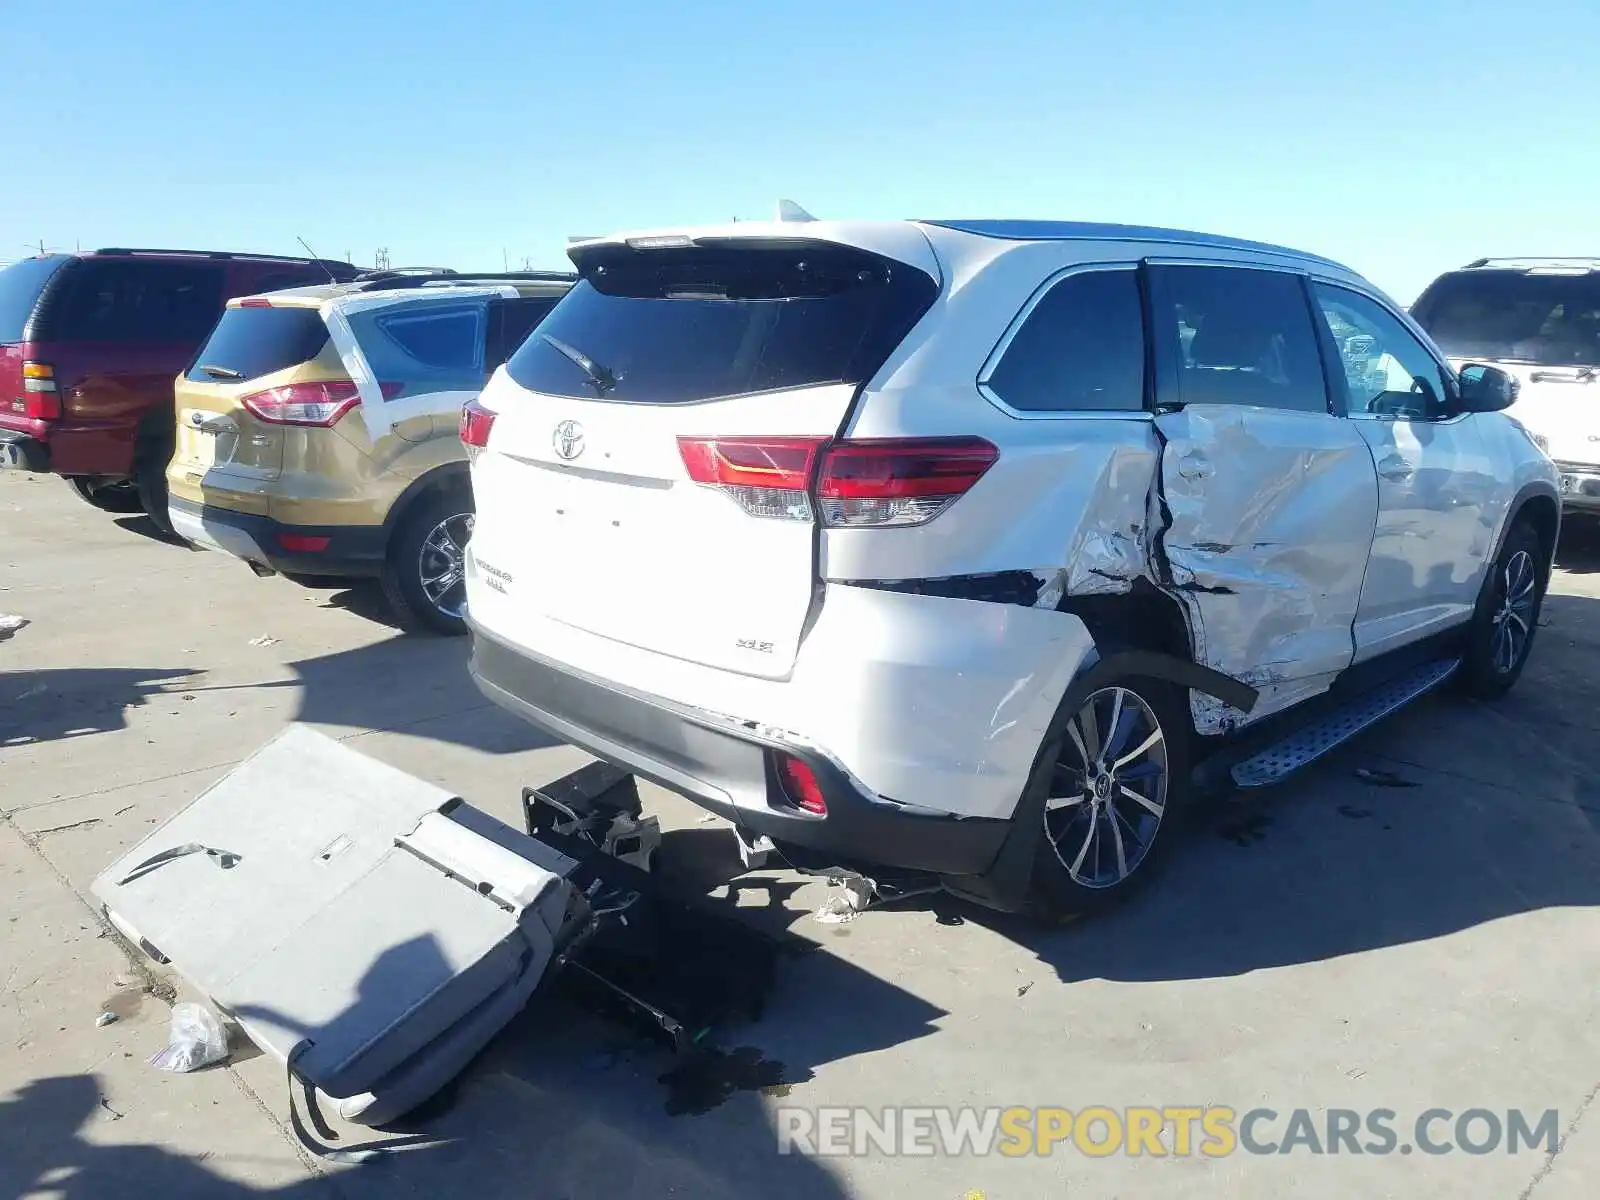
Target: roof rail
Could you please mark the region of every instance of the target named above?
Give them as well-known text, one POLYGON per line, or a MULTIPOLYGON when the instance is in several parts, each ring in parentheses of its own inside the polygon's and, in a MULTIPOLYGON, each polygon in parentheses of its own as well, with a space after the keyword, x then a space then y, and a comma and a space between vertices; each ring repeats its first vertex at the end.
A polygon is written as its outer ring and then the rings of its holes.
POLYGON ((1462 269, 1467 270, 1487 267, 1516 268, 1547 266, 1576 266, 1586 264, 1600 268, 1600 256, 1523 256, 1521 257, 1499 258, 1482 257, 1466 264, 1462 269))
POLYGON ((446 284, 457 286, 471 286, 488 281, 560 282, 573 283, 579 278, 576 273, 552 271, 484 272, 463 273, 448 269, 432 271, 417 269, 404 269, 380 272, 368 272, 358 276, 354 282, 361 291, 418 288, 431 285, 446 284))
POLYGON ((135 247, 108 247, 97 249, 92 253, 103 255, 152 255, 198 257, 226 260, 242 259, 315 265, 324 265, 353 270, 353 264, 339 260, 259 253, 135 247))

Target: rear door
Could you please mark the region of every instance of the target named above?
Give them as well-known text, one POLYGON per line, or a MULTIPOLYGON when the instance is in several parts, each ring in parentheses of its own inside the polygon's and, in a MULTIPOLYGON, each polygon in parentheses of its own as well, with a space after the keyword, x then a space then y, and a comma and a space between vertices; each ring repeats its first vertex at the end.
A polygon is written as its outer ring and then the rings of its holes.
POLYGON ((1325 689, 1353 658, 1353 630, 1377 515, 1377 487, 1371 455, 1357 429, 1332 409, 1303 278, 1296 273, 1170 262, 1149 267, 1163 452, 1160 487, 1170 519, 1161 540, 1174 587, 1189 609, 1198 656, 1206 665, 1262 688, 1254 720, 1325 689))
POLYGON ((858 386, 872 377, 938 292, 928 271, 840 243, 786 239, 686 244, 603 244, 574 252, 583 278, 525 342, 485 393, 484 404, 498 413, 488 449, 473 469, 479 514, 472 545, 478 561, 515 580, 514 598, 480 615, 515 640, 519 620, 549 618, 599 635, 676 657, 759 676, 782 677, 790 670, 815 592, 816 522, 808 487, 820 445, 840 432, 858 386))

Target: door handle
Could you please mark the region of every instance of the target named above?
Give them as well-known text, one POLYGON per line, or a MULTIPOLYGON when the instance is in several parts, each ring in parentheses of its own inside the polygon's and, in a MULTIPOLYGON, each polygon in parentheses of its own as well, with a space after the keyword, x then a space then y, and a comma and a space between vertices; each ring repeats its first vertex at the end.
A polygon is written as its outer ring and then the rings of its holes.
POLYGON ((1416 472, 1413 464, 1403 457, 1397 454, 1390 454, 1378 463, 1377 470, 1379 475, 1386 479, 1394 481, 1402 481, 1410 478, 1416 472))
POLYGON ((1192 451, 1180 457, 1178 464, 1179 474, 1185 479, 1202 479, 1209 478, 1213 473, 1214 469, 1209 459, 1199 452, 1192 451))

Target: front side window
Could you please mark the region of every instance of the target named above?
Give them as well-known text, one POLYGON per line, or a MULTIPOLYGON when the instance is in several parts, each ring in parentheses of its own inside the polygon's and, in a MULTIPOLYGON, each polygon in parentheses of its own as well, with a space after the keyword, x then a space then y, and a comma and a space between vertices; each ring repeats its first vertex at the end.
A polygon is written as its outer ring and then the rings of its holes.
POLYGON ((1347 391, 1348 411, 1427 419, 1442 416, 1450 391, 1449 381, 1437 361, 1391 312, 1365 295, 1332 285, 1316 283, 1313 288, 1317 303, 1332 336, 1333 347, 1338 354, 1347 391))
POLYGON ((1145 345, 1137 273, 1132 268, 1090 270, 1063 277, 1037 302, 1011 340, 985 383, 1006 406, 1024 411, 1138 411, 1144 408, 1145 345))
POLYGON ((1181 265, 1150 268, 1152 310, 1161 380, 1158 401, 1161 405, 1230 404, 1324 413, 1329 411, 1327 390, 1313 326, 1299 276, 1283 272, 1243 268, 1181 265))

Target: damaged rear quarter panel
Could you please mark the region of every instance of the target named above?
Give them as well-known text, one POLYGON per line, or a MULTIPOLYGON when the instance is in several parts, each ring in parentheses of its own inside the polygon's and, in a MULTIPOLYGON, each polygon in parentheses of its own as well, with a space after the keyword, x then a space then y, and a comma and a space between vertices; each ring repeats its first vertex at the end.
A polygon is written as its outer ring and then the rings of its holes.
MULTIPOLYGON (((1186 604, 1198 662, 1262 689, 1252 721, 1325 689, 1336 673, 1349 665, 1353 654, 1352 632, 1377 516, 1377 483, 1370 450, 1351 422, 1325 414, 1218 405, 1193 405, 1156 420, 1165 442, 1161 471, 1162 493, 1170 519, 1160 538, 1169 588, 1186 604)), ((1195 717, 1204 733, 1244 720, 1209 698, 1196 696, 1195 717)))
POLYGON ((822 575, 829 581, 883 581, 932 579, 1024 570, 1033 572, 1041 582, 1040 606, 1050 606, 1063 594, 1127 593, 1136 578, 1148 576, 1147 502, 1159 461, 1159 446, 1148 418, 1016 420, 986 406, 988 419, 968 424, 1000 427, 970 429, 1002 446, 1000 457, 980 481, 949 510, 920 528, 827 529, 822 536, 822 575))

